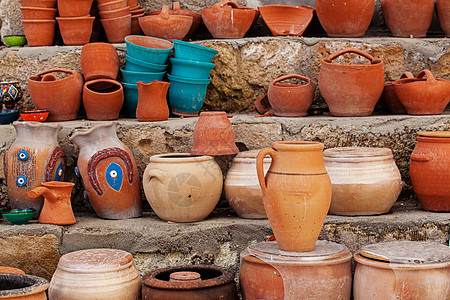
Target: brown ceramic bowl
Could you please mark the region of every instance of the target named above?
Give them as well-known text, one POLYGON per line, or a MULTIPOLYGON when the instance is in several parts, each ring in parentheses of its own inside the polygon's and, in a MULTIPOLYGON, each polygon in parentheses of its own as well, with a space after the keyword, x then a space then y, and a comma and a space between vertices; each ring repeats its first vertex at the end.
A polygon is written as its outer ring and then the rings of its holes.
POLYGON ((98 7, 99 11, 105 11, 114 10, 119 9, 117 8, 127 7, 127 3, 126 0, 118 0, 116 1, 108 2, 103 4, 99 4, 98 7))
POLYGON ((46 19, 54 19, 56 14, 57 10, 56 8, 36 7, 29 7, 23 6, 19 9, 21 9, 23 17, 23 19, 27 20, 46 19))
POLYGON ((129 14, 130 12, 128 8, 129 7, 122 7, 117 9, 104 11, 99 11, 100 17, 103 19, 108 19, 121 17, 129 14))

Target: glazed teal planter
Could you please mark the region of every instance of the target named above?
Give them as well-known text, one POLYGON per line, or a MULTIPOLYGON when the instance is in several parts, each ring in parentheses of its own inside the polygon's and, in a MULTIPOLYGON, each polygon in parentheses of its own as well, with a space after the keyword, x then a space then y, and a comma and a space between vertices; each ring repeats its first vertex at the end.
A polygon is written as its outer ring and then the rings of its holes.
POLYGON ((137 58, 143 61, 161 65, 166 63, 168 57, 173 48, 173 44, 168 41, 163 39, 146 36, 132 35, 125 37, 127 49, 127 54, 132 57, 137 58))
POLYGON ((138 91, 137 84, 128 83, 124 82, 121 82, 122 85, 124 90, 124 104, 128 112, 128 116, 132 118, 136 118, 136 112, 138 101, 138 95, 139 97, 138 91))
POLYGON ((210 71, 214 68, 215 64, 211 63, 204 62, 191 60, 172 58, 170 58, 171 66, 171 75, 176 77, 198 79, 209 79, 210 71))
POLYGON ((212 78, 204 79, 200 79, 182 78, 167 74, 170 82, 169 93, 169 102, 171 106, 173 114, 181 116, 196 116, 203 105, 205 99, 207 87, 211 79, 212 78))
POLYGON ((211 63, 215 55, 220 52, 211 48, 196 44, 178 40, 173 40, 174 47, 175 51, 174 57, 179 59, 183 59, 207 62, 211 63))
POLYGON ((125 70, 131 71, 148 72, 162 72, 166 70, 167 66, 167 64, 162 65, 148 62, 138 59, 127 54, 125 55, 126 61, 125 70))
POLYGON ((122 78, 123 76, 123 81, 126 83, 136 84, 136 82, 141 81, 145 83, 149 83, 153 81, 162 81, 163 78, 166 72, 149 72, 133 71, 125 70, 121 67, 122 78))
POLYGON ((32 219, 36 213, 36 210, 32 209, 15 209, 11 210, 2 212, 2 216, 5 217, 3 218, 14 225, 23 225, 28 223, 28 221, 32 219))

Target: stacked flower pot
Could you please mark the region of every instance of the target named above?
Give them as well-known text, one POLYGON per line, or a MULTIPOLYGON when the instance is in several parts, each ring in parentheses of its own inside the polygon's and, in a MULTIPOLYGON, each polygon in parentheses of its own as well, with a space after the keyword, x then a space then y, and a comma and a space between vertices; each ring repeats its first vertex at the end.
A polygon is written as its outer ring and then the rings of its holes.
POLYGON ((131 15, 127 0, 97 0, 99 12, 101 18, 101 22, 106 34, 107 38, 110 43, 123 43, 126 36, 131 34, 131 15))
POLYGON ((55 16, 57 11, 56 6, 56 0, 36 1, 38 0, 20 0, 22 7, 20 8, 22 12, 23 18, 21 21, 23 25, 26 38, 29 46, 48 46, 53 44, 55 32, 55 16))
POLYGON ((92 32, 93 24, 95 17, 89 15, 93 0, 58 0, 58 9, 59 17, 55 18, 58 22, 59 26, 64 45, 83 45, 89 42, 92 32))

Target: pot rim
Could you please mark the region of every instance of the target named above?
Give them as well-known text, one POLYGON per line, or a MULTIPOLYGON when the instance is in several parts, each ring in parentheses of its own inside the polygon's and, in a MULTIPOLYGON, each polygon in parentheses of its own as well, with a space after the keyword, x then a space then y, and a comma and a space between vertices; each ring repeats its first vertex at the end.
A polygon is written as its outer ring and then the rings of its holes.
POLYGON ((114 18, 105 19, 101 19, 99 20, 103 23, 101 24, 105 23, 109 23, 119 21, 123 19, 125 19, 129 17, 131 18, 131 14, 128 14, 126 15, 114 18))
POLYGON ((57 10, 57 8, 40 7, 28 6, 21 6, 20 9, 23 10, 31 10, 35 11, 33 10, 40 11, 49 11, 56 12, 57 10))
MULTIPOLYGON (((183 41, 174 39, 173 42, 173 44, 178 46, 184 47, 182 46, 193 48, 200 51, 204 51, 210 54, 214 53, 214 55, 218 54, 219 52, 218 50, 208 47, 201 45, 200 45, 193 43, 183 41)), ((176 55, 176 50, 175 53, 176 55)))
POLYGON ((324 144, 320 142, 308 141, 278 141, 272 143, 272 148, 276 150, 288 150, 286 151, 292 150, 292 146, 296 148, 295 150, 299 149, 303 151, 319 150, 323 150, 324 148, 324 144))
POLYGON ((0 296, 1 298, 10 296, 8 297, 14 298, 20 296, 28 296, 39 293, 44 292, 49 287, 49 283, 46 279, 36 276, 24 274, 6 273, 0 274, 0 277, 11 277, 28 278, 36 282, 31 286, 12 290, 8 290, 0 291, 0 296), (10 292, 14 292, 13 294, 10 292))
POLYGON ((93 94, 98 95, 106 95, 106 96, 119 93, 122 91, 123 91, 123 87, 121 83, 115 80, 104 78, 97 78, 99 79, 95 79, 85 82, 84 84, 83 91, 87 91, 93 94), (99 82, 105 82, 110 83, 120 88, 111 92, 104 93, 95 91, 88 87, 92 84, 98 83, 99 82))
POLYGON ((450 131, 418 131, 417 134, 418 137, 429 138, 450 138, 450 131))
POLYGON ((41 182, 41 185, 45 187, 56 188, 61 188, 72 187, 76 184, 70 182, 58 181, 50 181, 46 182, 41 182))
POLYGON ((368 147, 334 147, 336 148, 331 148, 324 150, 323 154, 324 158, 342 159, 351 158, 373 158, 380 157, 384 158, 389 157, 393 157, 392 151, 388 148, 368 147))
POLYGON ((386 261, 382 261, 365 257, 359 251, 352 256, 356 262, 364 265, 381 269, 405 270, 420 270, 427 269, 432 270, 430 269, 450 268, 450 262, 428 263, 424 263, 418 264, 413 262, 411 263, 398 263, 386 261))
POLYGON ((165 163, 176 164, 183 163, 198 162, 209 161, 214 160, 215 161, 212 156, 206 155, 192 155, 189 153, 163 153, 165 154, 160 154, 154 155, 150 157, 150 163, 165 163))

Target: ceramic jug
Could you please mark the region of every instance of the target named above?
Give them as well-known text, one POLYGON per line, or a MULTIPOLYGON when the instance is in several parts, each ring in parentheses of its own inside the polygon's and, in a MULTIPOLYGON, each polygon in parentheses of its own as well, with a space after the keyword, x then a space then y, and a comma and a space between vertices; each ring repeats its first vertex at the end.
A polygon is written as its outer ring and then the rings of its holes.
POLYGON ((167 102, 166 97, 170 83, 162 81, 153 81, 149 83, 145 83, 141 81, 136 83, 138 90, 138 103, 136 112, 136 116, 139 121, 160 121, 167 120, 169 116, 169 110, 167 102))
POLYGON ((123 219, 137 217, 141 216, 141 199, 139 175, 132 151, 120 141, 116 134, 117 122, 112 122, 96 126, 85 132, 77 132, 70 139, 79 149, 77 168, 78 173, 81 177, 88 198, 98 216, 107 219, 123 219))
POLYGON ((256 163, 258 178, 263 194, 264 207, 280 250, 295 252, 304 252, 313 250, 329 209, 331 201, 331 182, 324 165, 322 151, 324 147, 323 143, 302 141, 282 141, 273 143, 271 148, 262 149, 258 154, 256 163), (272 162, 266 176, 264 176, 263 161, 266 155, 272 156, 272 162))
POLYGON ((57 134, 61 130, 61 126, 54 124, 49 124, 34 122, 13 122, 16 132, 16 137, 13 143, 4 155, 4 169, 10 203, 11 208, 23 209, 28 208, 34 208, 39 215, 43 205, 43 197, 31 198, 27 195, 27 192, 39 186, 42 182, 63 180, 65 165, 65 154, 62 148, 58 145, 57 134))

